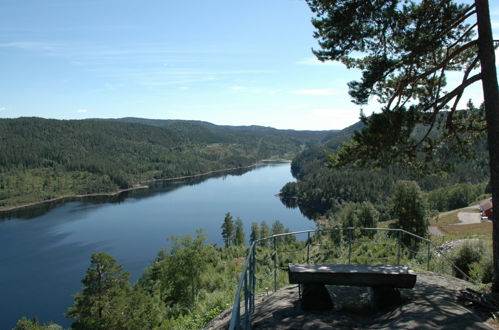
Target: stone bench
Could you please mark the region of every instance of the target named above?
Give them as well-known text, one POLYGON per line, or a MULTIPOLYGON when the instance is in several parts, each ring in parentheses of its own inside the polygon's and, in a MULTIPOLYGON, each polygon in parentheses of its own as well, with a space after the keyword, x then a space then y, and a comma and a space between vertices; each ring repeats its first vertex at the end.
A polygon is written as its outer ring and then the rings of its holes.
POLYGON ((333 307, 333 303, 325 286, 326 285, 361 286, 371 288, 371 303, 377 308, 392 305, 400 301, 400 295, 399 288, 413 288, 416 282, 416 273, 412 270, 405 266, 399 265, 377 265, 355 264, 289 264, 288 272, 290 284, 300 284, 302 307, 305 310, 329 310, 333 307))

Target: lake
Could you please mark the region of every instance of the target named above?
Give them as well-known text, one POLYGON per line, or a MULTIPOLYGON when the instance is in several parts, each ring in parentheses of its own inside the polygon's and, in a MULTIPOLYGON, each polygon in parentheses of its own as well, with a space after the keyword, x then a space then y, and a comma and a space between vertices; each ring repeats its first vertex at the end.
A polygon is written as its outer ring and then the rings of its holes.
POLYGON ((315 223, 302 215, 299 210, 285 207, 275 195, 286 182, 293 181, 288 163, 258 165, 250 170, 240 170, 205 177, 152 184, 149 189, 137 190, 107 199, 94 198, 43 205, 14 212, 0 222, 0 329, 11 329, 22 315, 30 318, 37 316, 41 322, 52 321, 67 327, 72 321, 63 317, 73 300, 72 295, 81 290, 81 281, 90 262, 90 255, 95 252, 104 251, 111 255, 131 273, 133 282, 137 280, 162 247, 168 246, 167 238, 173 235, 195 235, 196 228, 202 228, 207 235, 207 242, 222 246, 221 226, 226 212, 230 212, 234 218, 239 217, 243 220, 247 238, 249 237, 251 222, 266 221, 269 225, 279 219, 284 225, 294 231, 315 228, 315 223))

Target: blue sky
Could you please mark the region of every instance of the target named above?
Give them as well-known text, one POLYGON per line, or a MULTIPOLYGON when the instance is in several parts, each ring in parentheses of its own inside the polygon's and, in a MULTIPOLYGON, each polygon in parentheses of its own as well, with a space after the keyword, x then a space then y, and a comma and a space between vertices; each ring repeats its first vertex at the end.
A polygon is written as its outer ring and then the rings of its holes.
MULTIPOLYGON (((259 125, 295 129, 340 129, 357 122, 360 108, 350 102, 346 82, 359 78, 359 71, 348 70, 338 63, 321 63, 314 59, 310 49, 317 46, 312 36, 311 14, 304 0, 200 0, 194 1, 146 0, 0 0, 0 118, 27 116, 63 119, 138 117, 161 119, 194 119, 229 125, 259 125)), ((499 34, 499 6, 490 1, 495 37, 499 34)), ((480 102, 480 90, 478 84, 464 100, 472 97, 480 102)), ((379 106, 374 103, 364 108, 367 114, 379 106)))

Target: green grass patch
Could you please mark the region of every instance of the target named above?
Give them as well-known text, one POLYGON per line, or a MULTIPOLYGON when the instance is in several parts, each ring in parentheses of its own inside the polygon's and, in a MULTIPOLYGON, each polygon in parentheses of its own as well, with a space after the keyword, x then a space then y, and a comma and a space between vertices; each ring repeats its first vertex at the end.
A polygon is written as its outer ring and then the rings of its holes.
POLYGON ((459 236, 466 235, 492 235, 492 222, 484 222, 482 223, 471 224, 463 225, 438 225, 439 229, 445 233, 451 235, 459 236))

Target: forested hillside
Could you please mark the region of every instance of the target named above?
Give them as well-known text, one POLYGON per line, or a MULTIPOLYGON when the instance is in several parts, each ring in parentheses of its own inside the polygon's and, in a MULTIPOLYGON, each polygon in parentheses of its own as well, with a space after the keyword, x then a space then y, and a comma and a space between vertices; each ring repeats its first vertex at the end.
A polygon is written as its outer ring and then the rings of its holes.
POLYGON ((138 119, 108 120, 51 120, 39 118, 0 119, 0 207, 49 199, 65 195, 110 192, 131 187, 141 182, 153 179, 186 176, 221 169, 247 166, 263 159, 291 157, 306 147, 316 144, 331 132, 306 132, 284 131, 258 127, 242 128, 220 127, 209 123, 182 121, 159 121, 138 119))
POLYGON ((297 178, 297 182, 289 183, 282 188, 281 193, 283 197, 298 197, 294 199, 285 199, 284 202, 290 205, 298 204, 303 213, 309 217, 314 218, 334 213, 340 210, 343 205, 350 202, 357 203, 368 201, 372 203, 380 213, 381 220, 389 219, 390 198, 393 193, 394 184, 400 180, 415 180, 425 192, 435 191, 429 196, 433 208, 443 211, 442 202, 443 197, 436 194, 459 194, 469 196, 483 194, 488 180, 488 159, 484 143, 475 146, 475 156, 466 160, 451 155, 452 164, 451 168, 424 174, 410 169, 391 166, 381 169, 359 168, 354 167, 330 168, 326 166, 331 162, 330 157, 342 143, 349 141, 354 131, 363 128, 360 122, 333 135, 322 145, 309 148, 298 154, 294 159, 291 167, 293 176, 297 178))

